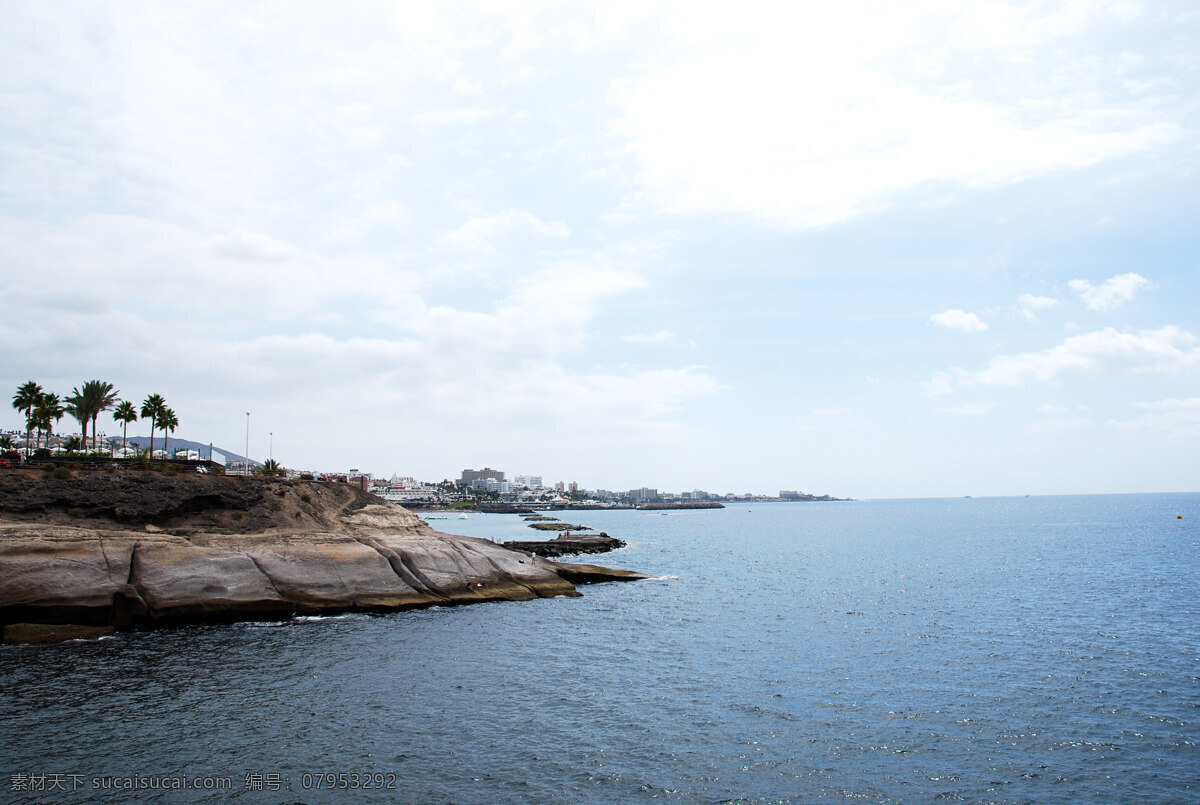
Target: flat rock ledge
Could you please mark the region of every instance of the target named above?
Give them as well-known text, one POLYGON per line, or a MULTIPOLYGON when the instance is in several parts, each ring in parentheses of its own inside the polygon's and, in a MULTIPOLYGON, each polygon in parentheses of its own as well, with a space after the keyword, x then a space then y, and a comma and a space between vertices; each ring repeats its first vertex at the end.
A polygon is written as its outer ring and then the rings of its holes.
POLYGON ((607 552, 627 546, 624 541, 610 536, 606 533, 602 532, 598 534, 573 534, 567 533, 551 540, 525 541, 504 541, 503 546, 510 549, 535 554, 539 557, 555 557, 576 554, 591 554, 607 552))
MULTIPOLYGON (((435 532, 356 534, 334 533, 205 534, 175 535, 161 532, 99 531, 67 526, 21 525, 0 525, 0 618, 6 641, 50 640, 57 631, 33 629, 38 624, 123 628, 205 622, 287 618, 297 615, 355 611, 380 612, 441 605, 579 595, 574 584, 646 578, 637 572, 558 563, 508 550, 487 540, 446 535, 435 532)), ((62 630, 61 639, 93 635, 62 630)))

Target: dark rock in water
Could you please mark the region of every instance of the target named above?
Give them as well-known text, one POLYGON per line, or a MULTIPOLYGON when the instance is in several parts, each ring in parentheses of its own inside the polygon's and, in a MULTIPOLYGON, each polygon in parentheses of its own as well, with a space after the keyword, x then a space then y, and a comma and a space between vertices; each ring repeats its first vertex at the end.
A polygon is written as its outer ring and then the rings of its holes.
POLYGON ((538 530, 551 531, 581 531, 585 532, 589 530, 589 527, 582 525, 572 524, 556 521, 550 522, 532 522, 528 524, 528 527, 538 530))
POLYGON ((637 510, 684 510, 707 509, 721 509, 726 507, 721 503, 714 501, 702 501, 698 502, 649 503, 636 506, 637 510))
POLYGON ((38 643, 53 643, 76 639, 94 639, 114 634, 114 628, 110 626, 88 626, 73 624, 16 623, 3 626, 3 642, 31 644, 38 643))
POLYGON ((536 554, 540 556, 553 557, 577 554, 590 554, 607 552, 626 546, 625 542, 601 532, 600 534, 581 534, 573 535, 566 533, 552 540, 536 541, 513 541, 502 543, 507 548, 536 554))
POLYGON ((499 501, 481 502, 475 505, 474 511, 481 513, 498 513, 527 514, 532 512, 531 507, 521 504, 517 504, 499 501))

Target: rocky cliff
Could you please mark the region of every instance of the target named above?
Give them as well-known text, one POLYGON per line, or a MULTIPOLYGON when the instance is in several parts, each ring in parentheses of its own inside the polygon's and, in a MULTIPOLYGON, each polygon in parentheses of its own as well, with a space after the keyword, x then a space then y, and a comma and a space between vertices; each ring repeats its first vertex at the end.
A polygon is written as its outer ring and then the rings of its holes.
POLYGON ((72 624, 118 628, 218 620, 284 618, 296 614, 389 610, 495 600, 521 600, 578 593, 573 583, 644 578, 638 573, 536 559, 485 540, 440 534, 417 516, 348 485, 200 475, 167 475, 129 470, 58 473, 0 469, 0 622, 11 637, 28 629, 17 624, 72 624))

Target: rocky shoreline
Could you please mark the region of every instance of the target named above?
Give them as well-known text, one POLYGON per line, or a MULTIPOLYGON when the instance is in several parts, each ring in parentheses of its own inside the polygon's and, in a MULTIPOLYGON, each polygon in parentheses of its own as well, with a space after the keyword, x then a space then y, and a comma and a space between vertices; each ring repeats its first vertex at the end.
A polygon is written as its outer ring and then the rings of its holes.
POLYGON ((344 484, 198 475, 172 475, 125 470, 77 472, 67 478, 40 471, 2 470, 0 474, 0 620, 6 640, 26 642, 90 635, 93 631, 202 622, 289 618, 296 615, 356 611, 381 612, 430 606, 579 595, 575 584, 646 578, 636 572, 548 561, 480 539, 441 534, 411 512, 344 484))

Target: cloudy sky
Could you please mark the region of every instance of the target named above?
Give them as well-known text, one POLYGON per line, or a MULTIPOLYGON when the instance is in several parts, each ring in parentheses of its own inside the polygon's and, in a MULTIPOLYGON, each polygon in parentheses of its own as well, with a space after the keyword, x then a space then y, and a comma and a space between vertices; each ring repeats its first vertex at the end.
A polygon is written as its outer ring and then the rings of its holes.
MULTIPOLYGON (((1200 14, 1192 2, 630 3, 204 3, 0 3, 0 388, 32 379, 64 395, 88 378, 111 380, 128 400, 161 393, 179 416, 178 436, 242 450, 249 410, 251 455, 310 470, 360 469, 437 480, 483 465, 597 488, 770 492, 789 488, 856 498, 1200 490, 1200 137, 1200 14)), ((6 405, 0 428, 23 429, 22 417, 6 405)))

